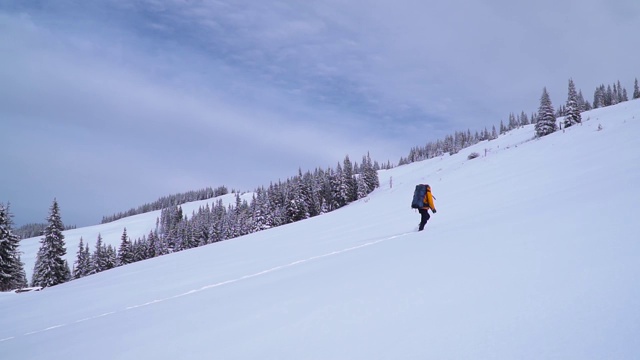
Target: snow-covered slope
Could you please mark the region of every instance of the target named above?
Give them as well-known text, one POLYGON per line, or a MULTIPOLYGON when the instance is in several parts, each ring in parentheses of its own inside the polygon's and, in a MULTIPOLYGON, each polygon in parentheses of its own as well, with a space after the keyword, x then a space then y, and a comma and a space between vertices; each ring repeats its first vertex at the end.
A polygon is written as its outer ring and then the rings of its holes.
MULTIPOLYGON (((123 232, 126 227, 128 237, 132 240, 141 238, 156 228, 156 223, 161 215, 161 210, 150 212, 128 217, 107 223, 64 231, 67 253, 65 257, 70 267, 75 263, 80 238, 84 239, 82 244, 89 244, 92 253, 95 249, 95 244, 99 234, 105 245, 112 245, 117 249, 120 243, 123 232)), ((21 240, 22 259, 28 279, 31 279, 37 253, 42 236, 21 240)), ((225 206, 235 203, 236 195, 232 193, 210 199, 192 202, 181 205, 184 214, 189 217, 200 208, 208 205, 212 208, 220 199, 225 206)), ((241 195, 241 199, 251 202, 253 193, 249 192, 241 195)), ((61 209, 62 214, 64 217, 64 209, 61 209)))
POLYGON ((329 214, 248 236, 125 266, 38 292, 0 295, 0 358, 7 359, 533 359, 637 359, 640 355, 640 227, 633 217, 640 200, 640 145, 640 101, 632 101, 583 114, 585 123, 534 141, 532 126, 516 130, 494 141, 481 143, 458 154, 407 165, 380 173, 381 187, 366 198, 329 214), (416 232, 419 215, 408 207, 415 183, 431 183, 438 210, 423 232, 416 232), (468 161, 467 154, 476 151, 484 156, 468 161))

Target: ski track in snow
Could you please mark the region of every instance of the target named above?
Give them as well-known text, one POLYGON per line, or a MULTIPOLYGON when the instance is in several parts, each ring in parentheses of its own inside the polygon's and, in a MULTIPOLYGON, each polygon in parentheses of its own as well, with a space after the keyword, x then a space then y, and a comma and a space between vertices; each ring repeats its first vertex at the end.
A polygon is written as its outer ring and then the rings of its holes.
MULTIPOLYGON (((41 333, 74 324, 88 321, 139 308, 194 294, 207 290, 253 278, 306 263, 323 258, 338 255, 370 246, 410 234, 413 232, 406 232, 375 240, 340 250, 338 250, 301 260, 297 260, 287 264, 277 266, 251 274, 242 276, 237 278, 223 281, 217 283, 204 286, 198 289, 191 290, 184 293, 160 299, 153 300, 148 302, 136 305, 130 306, 120 310, 104 313, 96 316, 80 319, 68 324, 61 324, 55 325, 39 330, 28 332, 20 336, 27 336, 41 333)), ((15 339, 21 335, 16 336, 10 336, 0 340, 0 342, 3 342, 15 339)))

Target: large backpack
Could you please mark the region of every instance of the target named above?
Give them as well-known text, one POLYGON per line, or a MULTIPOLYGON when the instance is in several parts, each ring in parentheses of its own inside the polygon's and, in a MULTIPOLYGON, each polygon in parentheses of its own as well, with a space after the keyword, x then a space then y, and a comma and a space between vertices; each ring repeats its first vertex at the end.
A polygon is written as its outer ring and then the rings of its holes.
POLYGON ((420 185, 416 185, 412 202, 411 207, 415 209, 423 208, 423 207, 427 206, 424 202, 425 197, 427 190, 427 185, 425 184, 418 184, 420 185))

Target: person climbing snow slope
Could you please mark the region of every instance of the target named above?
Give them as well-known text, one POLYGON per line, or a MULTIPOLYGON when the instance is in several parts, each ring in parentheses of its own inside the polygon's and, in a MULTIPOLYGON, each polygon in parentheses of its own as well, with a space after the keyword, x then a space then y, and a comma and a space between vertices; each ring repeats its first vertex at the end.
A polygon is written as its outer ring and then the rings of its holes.
POLYGON ((421 220, 419 226, 418 231, 422 231, 430 218, 430 214, 429 214, 428 210, 430 210, 435 214, 437 211, 434 204, 434 198, 431 192, 431 188, 429 185, 425 185, 426 189, 424 197, 422 200, 423 206, 418 208, 418 210, 421 216, 421 220))

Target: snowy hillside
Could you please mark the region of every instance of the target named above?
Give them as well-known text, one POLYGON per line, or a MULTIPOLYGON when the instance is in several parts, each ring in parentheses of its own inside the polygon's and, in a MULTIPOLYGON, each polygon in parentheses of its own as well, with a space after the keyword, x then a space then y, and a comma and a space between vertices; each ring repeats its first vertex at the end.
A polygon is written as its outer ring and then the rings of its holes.
MULTIPOLYGON (((278 228, 121 267, 37 292, 0 294, 0 359, 515 359, 636 359, 640 357, 640 227, 633 217, 640 200, 640 144, 640 101, 632 101, 582 114, 584 124, 533 141, 533 126, 517 129, 494 141, 480 143, 455 155, 428 160, 380 172, 381 187, 366 198, 334 212, 278 228), (438 210, 422 233, 416 231, 419 215, 409 207, 414 185, 423 182, 431 183, 438 210), (478 152, 483 156, 468 161, 470 152, 478 152)), ((95 242, 95 228, 66 233, 69 243, 78 235, 95 242)), ((135 228, 134 217, 122 220, 115 233, 135 228)))
MULTIPOLYGON (((80 239, 82 237, 84 244, 89 244, 92 252, 95 250, 95 244, 99 234, 105 245, 112 245, 117 249, 121 241, 121 237, 125 228, 130 239, 135 240, 147 235, 156 228, 156 221, 161 217, 161 210, 149 212, 121 219, 108 223, 65 231, 63 232, 67 250, 66 259, 70 267, 74 264, 80 239)), ((22 261, 25 263, 25 269, 28 279, 31 280, 33 269, 42 236, 21 240, 22 261)), ((182 205, 183 213, 189 217, 201 207, 209 206, 212 207, 218 200, 222 200, 224 205, 235 204, 235 194, 227 194, 215 198, 187 203, 182 205)), ((254 193, 246 193, 241 195, 241 199, 250 202, 254 193)))

